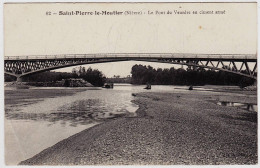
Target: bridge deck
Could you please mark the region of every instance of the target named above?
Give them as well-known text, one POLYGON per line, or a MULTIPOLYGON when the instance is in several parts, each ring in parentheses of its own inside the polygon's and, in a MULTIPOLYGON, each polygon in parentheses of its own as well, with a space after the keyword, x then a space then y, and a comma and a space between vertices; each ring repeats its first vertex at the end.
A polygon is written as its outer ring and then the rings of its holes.
POLYGON ((112 58, 110 59, 117 58, 144 58, 142 59, 149 58, 161 58, 182 59, 198 59, 217 60, 221 59, 222 60, 256 60, 258 55, 254 54, 200 54, 170 53, 98 53, 96 54, 70 54, 50 55, 43 55, 13 56, 6 56, 5 55, 4 60, 37 60, 42 59, 42 60, 63 59, 74 59, 95 58, 112 58))

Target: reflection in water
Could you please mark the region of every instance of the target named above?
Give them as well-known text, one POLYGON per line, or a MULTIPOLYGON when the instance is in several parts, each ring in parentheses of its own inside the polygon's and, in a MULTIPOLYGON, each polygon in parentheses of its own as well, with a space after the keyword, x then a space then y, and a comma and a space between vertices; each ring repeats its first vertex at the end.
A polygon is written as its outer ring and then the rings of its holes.
POLYGON ((68 122, 73 126, 77 126, 77 124, 86 125, 94 122, 126 115, 136 115, 133 113, 137 110, 138 106, 131 102, 133 98, 129 92, 116 92, 112 90, 101 90, 97 91, 90 90, 83 92, 79 93, 73 96, 69 96, 66 98, 50 98, 32 105, 28 106, 24 104, 20 104, 20 107, 6 106, 5 115, 6 119, 19 120, 27 120, 55 122, 59 121, 68 122), (48 104, 52 101, 53 105, 48 104))
POLYGON ((225 106, 237 107, 243 109, 250 111, 258 112, 256 111, 258 111, 257 109, 257 105, 255 104, 244 103, 230 102, 221 101, 217 103, 218 105, 225 106))

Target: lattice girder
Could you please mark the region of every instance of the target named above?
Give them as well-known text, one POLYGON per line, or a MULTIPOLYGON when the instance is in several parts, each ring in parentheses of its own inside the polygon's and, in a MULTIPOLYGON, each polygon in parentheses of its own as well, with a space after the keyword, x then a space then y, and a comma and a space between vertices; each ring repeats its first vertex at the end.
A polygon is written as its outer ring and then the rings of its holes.
POLYGON ((67 67, 71 66, 87 64, 107 62, 126 61, 134 60, 139 61, 158 62, 175 64, 186 65, 192 67, 198 67, 216 70, 221 70, 245 76, 256 79, 257 71, 257 60, 241 60, 231 59, 227 60, 221 59, 216 59, 184 58, 146 58, 134 57, 124 58, 126 57, 118 58, 112 58, 106 57, 108 58, 75 58, 53 59, 39 59, 29 60, 31 59, 25 60, 5 60, 4 67, 5 73, 7 73, 18 77, 28 75, 35 73, 67 67), (249 62, 255 64, 253 67, 248 64, 249 62))

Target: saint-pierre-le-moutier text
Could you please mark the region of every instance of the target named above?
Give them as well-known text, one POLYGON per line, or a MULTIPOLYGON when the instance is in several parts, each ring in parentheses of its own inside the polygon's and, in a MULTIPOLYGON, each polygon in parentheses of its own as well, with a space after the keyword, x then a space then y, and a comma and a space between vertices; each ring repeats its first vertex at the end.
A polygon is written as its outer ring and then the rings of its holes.
POLYGON ((127 13, 126 12, 128 13, 127 14, 132 15, 130 14, 134 15, 133 14, 139 15, 137 14, 143 14, 140 12, 128 11, 120 12, 122 11, 90 11, 92 12, 86 11, 59 11, 59 13, 57 14, 62 15, 122 15, 127 13))

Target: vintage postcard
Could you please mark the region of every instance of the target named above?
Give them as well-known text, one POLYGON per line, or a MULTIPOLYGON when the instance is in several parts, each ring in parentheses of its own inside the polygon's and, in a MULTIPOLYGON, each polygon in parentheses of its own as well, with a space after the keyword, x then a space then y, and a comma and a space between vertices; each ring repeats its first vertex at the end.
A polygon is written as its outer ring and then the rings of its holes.
POLYGON ((179 165, 258 165, 257 133, 257 2, 252 2, 242 3, 3 3, 4 15, 4 125, 4 155, 5 165, 48 165, 179 165))

